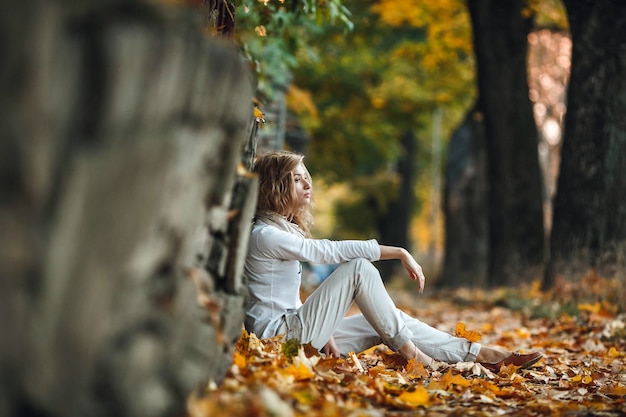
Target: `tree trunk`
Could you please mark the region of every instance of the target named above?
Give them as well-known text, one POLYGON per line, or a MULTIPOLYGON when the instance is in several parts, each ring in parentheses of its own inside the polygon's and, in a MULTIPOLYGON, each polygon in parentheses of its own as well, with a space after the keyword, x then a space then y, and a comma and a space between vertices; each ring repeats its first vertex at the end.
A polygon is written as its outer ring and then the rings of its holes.
POLYGON ((223 377, 231 360, 232 347, 241 332, 245 286, 240 272, 256 198, 255 179, 236 176, 246 142, 254 132, 251 78, 234 45, 210 43, 201 34, 201 24, 183 13, 165 20, 153 7, 132 2, 120 3, 95 2, 78 10, 68 2, 12 2, 11 13, 2 13, 4 63, 0 78, 0 182, 3 188, 0 203, 0 322, 2 327, 0 393, 0 415, 91 416, 172 416, 183 411, 186 398, 194 388, 223 377))
POLYGON ((482 114, 476 111, 471 111, 452 137, 449 146, 448 158, 446 167, 444 196, 445 232, 445 256, 440 285, 452 287, 463 286, 486 286, 488 281, 488 258, 489 232, 487 198, 487 172, 484 125, 482 114))
POLYGON ((626 265, 626 32, 626 3, 619 0, 573 1, 565 0, 572 39, 572 63, 558 186, 554 204, 554 215, 550 249, 550 261, 546 272, 544 284, 551 285, 556 274, 578 278, 590 268, 608 268, 605 272, 612 275, 617 272, 622 274, 626 265))
POLYGON ((531 23, 522 16, 523 1, 519 0, 504 1, 494 0, 468 0, 473 29, 479 88, 478 110, 484 114, 488 165, 489 243, 489 284, 494 285, 514 284, 539 274, 543 264, 544 246, 541 181, 537 147, 538 138, 529 98, 526 68, 527 38, 531 23))
MULTIPOLYGON (((381 242, 385 244, 408 248, 408 231, 410 228, 410 220, 415 202, 414 190, 415 178, 416 137, 412 131, 406 131, 401 140, 402 149, 403 149, 402 157, 398 160, 396 170, 400 178, 400 185, 399 185, 396 199, 388 203, 386 212, 377 218, 377 225, 381 242)), ((397 262, 387 261, 381 261, 378 265, 382 278, 386 281, 390 280, 393 276, 401 267, 397 262)))

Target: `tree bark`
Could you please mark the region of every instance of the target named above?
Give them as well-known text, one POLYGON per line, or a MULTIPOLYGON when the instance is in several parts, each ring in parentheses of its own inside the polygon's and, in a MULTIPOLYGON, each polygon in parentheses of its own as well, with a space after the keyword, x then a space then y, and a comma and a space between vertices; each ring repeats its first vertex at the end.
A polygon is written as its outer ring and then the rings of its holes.
MULTIPOLYGON (((388 203, 384 215, 377 217, 377 226, 381 242, 385 244, 408 248, 409 241, 408 232, 410 228, 410 219, 415 203, 414 189, 415 183, 415 176, 416 142, 415 134, 411 131, 406 131, 400 141, 403 149, 402 157, 398 160, 396 170, 400 178, 400 182, 396 198, 388 203)), ((382 261, 378 265, 383 280, 388 281, 394 276, 395 272, 400 270, 401 266, 397 262, 387 261, 382 261)))
POLYGON ((515 284, 541 273, 544 256, 544 236, 542 214, 541 178, 537 149, 538 137, 532 113, 532 106, 528 96, 528 87, 526 70, 527 38, 531 23, 522 16, 522 0, 503 1, 495 0, 468 0, 473 29, 479 89, 478 109, 484 116, 488 165, 489 243, 489 285, 515 284))
POLYGON ((462 124, 454 133, 450 142, 445 177, 444 199, 445 231, 445 256, 440 285, 452 287, 465 286, 485 286, 488 282, 488 261, 489 231, 487 199, 487 173, 485 135, 483 117, 481 113, 474 110, 469 112, 462 124))
POLYGON ((572 39, 572 62, 559 177, 554 204, 554 215, 550 246, 550 260, 543 283, 547 286, 553 284, 556 275, 578 279, 591 268, 602 268, 610 276, 625 269, 626 263, 626 121, 626 3, 618 0, 575 1, 565 0, 565 4, 569 20, 572 39))
POLYGON ((0 324, 3 333, 0 348, 0 415, 91 416, 173 416, 184 410, 186 398, 194 388, 223 377, 232 358, 232 346, 241 334, 245 285, 240 272, 256 198, 255 178, 236 175, 246 142, 254 132, 251 77, 235 46, 208 42, 192 14, 169 14, 167 19, 155 7, 133 2, 121 4, 102 0, 75 10, 73 2, 16 2, 1 18, 3 50, 7 51, 0 76, 0 183, 3 189, 0 204, 0 324))

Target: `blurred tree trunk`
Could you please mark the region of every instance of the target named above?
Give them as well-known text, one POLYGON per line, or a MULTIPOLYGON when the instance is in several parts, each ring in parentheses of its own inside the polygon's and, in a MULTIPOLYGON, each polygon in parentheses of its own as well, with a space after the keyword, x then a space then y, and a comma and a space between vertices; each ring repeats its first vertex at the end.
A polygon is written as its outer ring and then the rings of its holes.
POLYGON ((233 344, 241 334, 245 288, 242 271, 250 223, 256 202, 255 179, 237 175, 239 163, 249 163, 253 153, 252 80, 234 45, 211 43, 201 33, 200 13, 184 13, 184 7, 170 8, 165 18, 155 6, 133 2, 100 1, 89 3, 38 1, 12 2, 1 16, 3 64, 0 74, 0 179, 0 329, 0 415, 63 416, 174 416, 183 412, 186 398, 194 388, 223 377, 231 361, 233 344))
POLYGON ((574 1, 565 0, 572 38, 572 60, 560 171, 554 205, 554 215, 550 247, 550 259, 543 284, 552 285, 556 275, 579 278, 591 268, 603 268, 607 274, 623 273, 626 263, 626 53, 626 2, 618 0, 574 1))
POLYGON ((487 178, 486 152, 483 116, 480 112, 473 110, 468 113, 464 121, 454 133, 449 144, 448 160, 446 166, 443 208, 445 217, 445 256, 440 285, 452 287, 461 286, 486 286, 488 281, 488 258, 489 232, 487 198, 487 178))
POLYGON ((532 22, 524 19, 522 11, 524 2, 520 0, 467 0, 472 21, 477 68, 479 94, 477 110, 484 115, 489 187, 488 192, 489 240, 489 285, 515 284, 522 280, 540 276, 543 265, 545 240, 543 226, 541 179, 537 150, 538 138, 528 93, 526 56, 528 45, 527 36, 532 22))
MULTIPOLYGON (((410 228, 410 219, 415 203, 414 189, 415 185, 415 177, 416 139, 413 131, 407 130, 400 141, 403 150, 402 157, 397 161, 396 172, 398 173, 400 180, 396 199, 388 203, 386 212, 377 218, 377 225, 380 241, 386 244, 407 248, 409 243, 408 232, 410 228)), ((393 277, 394 273, 402 267, 399 263, 390 261, 381 261, 378 265, 383 280, 387 281, 393 277)))

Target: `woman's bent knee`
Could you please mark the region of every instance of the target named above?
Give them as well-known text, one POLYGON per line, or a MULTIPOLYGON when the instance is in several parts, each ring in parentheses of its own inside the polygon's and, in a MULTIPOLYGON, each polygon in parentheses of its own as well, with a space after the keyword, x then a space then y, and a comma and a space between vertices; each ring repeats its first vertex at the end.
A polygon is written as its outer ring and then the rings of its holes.
POLYGON ((363 278, 367 277, 380 278, 379 270, 368 260, 363 258, 358 258, 348 262, 354 267, 355 275, 358 277, 363 278))
POLYGON ((344 263, 337 268, 329 278, 338 279, 343 280, 341 279, 349 278, 353 283, 358 285, 359 282, 381 280, 380 274, 375 266, 368 260, 364 258, 357 258, 344 263))

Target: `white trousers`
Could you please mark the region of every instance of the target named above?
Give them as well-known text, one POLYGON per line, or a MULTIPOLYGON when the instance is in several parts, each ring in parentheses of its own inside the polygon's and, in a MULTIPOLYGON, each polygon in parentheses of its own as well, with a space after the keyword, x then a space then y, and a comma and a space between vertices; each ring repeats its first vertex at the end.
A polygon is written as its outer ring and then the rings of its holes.
POLYGON ((436 360, 448 362, 475 361, 481 346, 477 343, 470 342, 463 338, 458 338, 434 328, 403 312, 397 308, 388 293, 377 269, 366 259, 357 259, 342 265, 329 276, 307 299, 298 311, 285 316, 277 334, 285 333, 287 339, 297 338, 303 343, 311 343, 316 349, 321 349, 332 335, 342 355, 346 355, 350 352, 359 352, 382 343, 396 351, 410 340, 423 352, 436 360), (345 317, 354 301, 362 313, 345 317))

